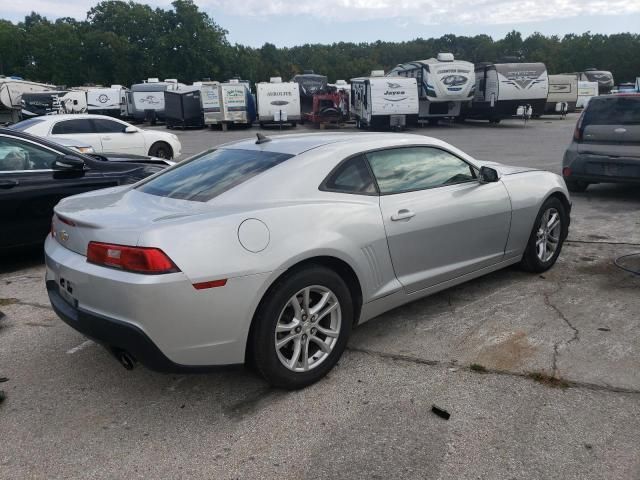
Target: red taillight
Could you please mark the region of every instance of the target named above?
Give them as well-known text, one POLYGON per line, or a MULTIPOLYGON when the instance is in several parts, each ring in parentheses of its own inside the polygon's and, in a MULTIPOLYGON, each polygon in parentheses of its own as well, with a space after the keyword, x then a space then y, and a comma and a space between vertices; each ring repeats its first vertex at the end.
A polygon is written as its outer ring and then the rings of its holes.
POLYGON ((102 243, 98 242, 90 242, 87 251, 87 261, 99 265, 123 270, 132 272, 148 274, 160 274, 171 273, 180 271, 168 256, 161 250, 157 248, 143 247, 135 247, 102 243))
POLYGON ((562 171, 562 173, 563 177, 567 177, 571 176, 571 168, 569 167, 564 167, 562 171))
POLYGON ((578 141, 582 140, 583 132, 582 126, 584 115, 584 111, 583 111, 580 116, 577 122, 576 127, 574 131, 574 139, 578 141))

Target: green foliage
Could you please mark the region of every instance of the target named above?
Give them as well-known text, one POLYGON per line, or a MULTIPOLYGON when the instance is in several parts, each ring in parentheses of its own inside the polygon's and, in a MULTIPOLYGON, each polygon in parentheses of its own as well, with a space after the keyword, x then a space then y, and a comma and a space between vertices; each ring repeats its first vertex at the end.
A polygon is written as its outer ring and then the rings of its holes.
POLYGON ((495 40, 486 35, 467 36, 445 35, 441 37, 399 42, 308 44, 287 48, 278 48, 269 42, 258 48, 229 44, 224 30, 190 0, 174 0, 171 9, 154 8, 131 1, 106 0, 99 3, 89 11, 85 21, 63 18, 52 22, 34 12, 17 25, 0 19, 0 74, 15 74, 34 80, 70 86, 90 83, 130 85, 148 77, 176 78, 186 83, 207 77, 222 80, 236 76, 253 81, 266 81, 272 76, 280 76, 287 80, 297 73, 310 69, 328 76, 331 81, 365 75, 375 69, 387 70, 402 62, 433 57, 439 52, 451 52, 458 58, 473 62, 496 61, 505 56, 517 57, 524 61, 543 61, 551 73, 573 72, 592 67, 612 71, 617 81, 630 81, 640 74, 640 35, 628 33, 605 35, 586 33, 580 35, 550 36, 535 33, 526 38, 516 31, 509 32, 503 39, 495 40))

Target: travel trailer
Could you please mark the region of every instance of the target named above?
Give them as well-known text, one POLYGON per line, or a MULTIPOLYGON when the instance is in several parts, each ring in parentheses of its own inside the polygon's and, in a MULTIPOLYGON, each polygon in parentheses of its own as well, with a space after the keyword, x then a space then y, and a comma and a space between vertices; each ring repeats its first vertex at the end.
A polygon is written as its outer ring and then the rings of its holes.
POLYGON ((312 112, 313 107, 313 96, 318 93, 326 92, 328 83, 327 76, 316 74, 311 70, 306 70, 303 74, 295 75, 292 80, 299 85, 301 108, 302 115, 312 112))
POLYGON ((28 81, 22 79, 17 77, 10 77, 0 76, 0 122, 9 122, 14 123, 19 121, 21 117, 22 97, 23 93, 36 93, 56 90, 56 86, 52 85, 28 81))
POLYGON ((581 109, 585 108, 592 97, 598 96, 598 82, 578 81, 578 97, 576 105, 576 108, 581 109))
POLYGON ((454 118, 460 115, 462 107, 470 102, 473 97, 473 89, 475 82, 474 65, 466 61, 455 60, 452 53, 439 53, 436 58, 410 62, 398 65, 386 75, 390 77, 395 76, 412 78, 416 80, 420 98, 419 122, 427 121, 432 124, 437 123, 439 118, 454 118))
POLYGON ((183 128, 192 127, 200 127, 204 126, 203 112, 201 101, 201 88, 196 86, 188 86, 178 90, 164 90, 164 100, 165 110, 164 108, 165 121, 167 128, 172 128, 179 127, 183 128))
POLYGON ((599 95, 608 94, 613 89, 615 84, 613 76, 611 72, 607 71, 599 70, 595 68, 587 68, 582 72, 578 73, 579 80, 583 81, 598 82, 599 89, 598 93, 599 95))
POLYGON ((248 82, 241 82, 238 80, 231 80, 227 83, 221 83, 219 87, 220 89, 220 97, 222 108, 222 122, 237 124, 252 125, 256 117, 256 110, 253 97, 249 89, 248 82))
POLYGON ((22 93, 21 110, 22 118, 29 118, 37 116, 57 114, 82 113, 86 113, 87 109, 86 93, 81 90, 74 90, 70 91, 62 90, 57 91, 52 91, 33 93, 22 93))
POLYGON ((147 121, 154 124, 157 120, 164 120, 164 93, 167 89, 171 91, 180 89, 184 84, 179 83, 173 79, 168 79, 161 83, 157 78, 149 78, 146 82, 132 85, 130 92, 130 98, 131 116, 137 121, 147 121))
POLYGON ((201 106, 203 113, 203 121, 205 126, 212 125, 216 125, 221 123, 223 119, 222 105, 221 104, 219 82, 198 82, 201 93, 200 97, 201 101, 201 106))
POLYGON ((350 96, 351 112, 355 116, 357 128, 384 128, 401 129, 408 125, 417 123, 420 109, 417 83, 416 78, 393 77, 385 76, 383 71, 372 71, 371 76, 351 79, 351 92, 350 96))
POLYGON ((111 85, 111 88, 98 88, 92 87, 86 89, 87 103, 87 113, 107 115, 117 117, 122 116, 123 110, 123 104, 126 104, 126 100, 128 89, 120 85, 111 85))
POLYGON ((283 124, 288 123, 294 128, 301 119, 300 96, 299 85, 295 82, 282 82, 281 77, 272 77, 269 82, 261 82, 256 85, 256 89, 258 112, 258 119, 261 127, 267 124, 283 124))
POLYGON ((548 93, 547 102, 545 108, 545 113, 557 113, 562 114, 575 112, 578 98, 578 76, 574 74, 561 74, 557 75, 548 75, 548 93))
POLYGON ((546 66, 542 63, 480 63, 475 66, 475 91, 470 108, 463 112, 464 117, 484 119, 497 124, 501 119, 517 115, 519 111, 531 112, 531 116, 538 117, 544 113, 548 95, 548 76, 546 66))

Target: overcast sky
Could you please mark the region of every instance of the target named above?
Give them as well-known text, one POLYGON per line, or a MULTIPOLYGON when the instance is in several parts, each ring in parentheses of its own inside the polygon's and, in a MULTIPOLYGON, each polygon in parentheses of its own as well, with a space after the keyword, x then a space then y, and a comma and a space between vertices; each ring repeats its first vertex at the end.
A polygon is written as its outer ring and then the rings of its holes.
MULTIPOLYGON (((368 42, 378 40, 408 40, 418 37, 437 37, 447 33, 459 35, 473 35, 483 33, 499 38, 512 29, 520 30, 524 35, 537 31, 547 34, 582 33, 588 31, 596 33, 640 32, 640 0, 196 0, 196 4, 229 32, 230 42, 256 46, 270 42, 282 47, 306 43, 330 43, 336 41, 368 42)), ((19 21, 32 10, 52 19, 63 16, 84 19, 89 8, 97 2, 90 0, 32 0, 20 2, 12 0, 0 0, 0 18, 19 21)), ((170 0, 149 0, 143 3, 163 7, 170 7, 170 0)))

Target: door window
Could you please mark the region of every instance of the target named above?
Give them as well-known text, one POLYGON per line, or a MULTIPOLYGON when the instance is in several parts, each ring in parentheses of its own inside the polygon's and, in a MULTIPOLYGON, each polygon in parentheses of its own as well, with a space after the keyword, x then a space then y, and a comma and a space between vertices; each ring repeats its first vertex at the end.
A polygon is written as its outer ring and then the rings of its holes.
POLYGON ((335 170, 320 189, 325 190, 357 194, 376 194, 375 182, 363 156, 359 155, 346 161, 335 170))
POLYGON ((112 120, 104 119, 95 119, 95 118, 91 121, 94 123, 95 131, 98 133, 123 133, 126 127, 126 125, 120 123, 112 120))
POLYGON ((52 130, 51 134, 85 134, 94 133, 93 125, 89 119, 75 119, 69 120, 61 121, 55 124, 52 130))
POLYGON ((441 149, 430 147, 408 147, 370 152, 366 154, 376 179, 381 194, 391 194, 437 187, 476 180, 475 170, 468 164, 456 156, 441 149))
POLYGON ((53 162, 57 159, 58 155, 57 153, 30 143, 7 137, 0 136, 0 172, 20 171, 29 170, 43 170, 52 169, 53 162))

